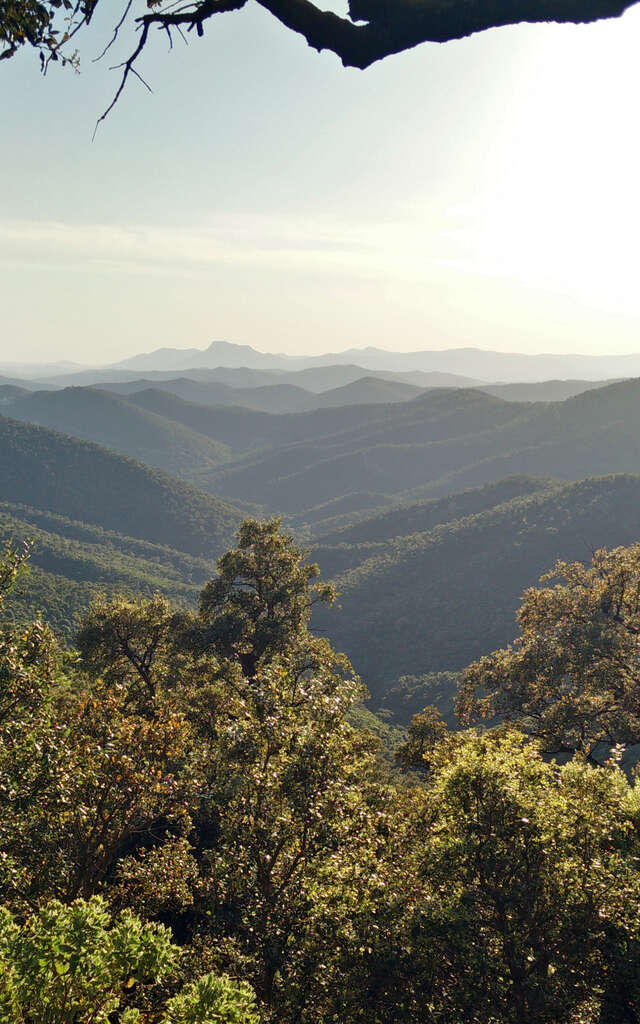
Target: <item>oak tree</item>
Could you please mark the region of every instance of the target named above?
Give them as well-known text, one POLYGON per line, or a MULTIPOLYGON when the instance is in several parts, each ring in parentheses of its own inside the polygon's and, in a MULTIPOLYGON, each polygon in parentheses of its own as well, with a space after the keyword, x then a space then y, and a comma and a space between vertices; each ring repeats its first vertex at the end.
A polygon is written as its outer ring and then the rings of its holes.
POLYGON ((462 677, 457 703, 458 713, 464 725, 476 720, 500 718, 516 722, 539 739, 548 752, 593 756, 599 744, 632 744, 640 742, 640 545, 608 551, 604 549, 595 552, 591 564, 559 562, 541 581, 547 585, 526 590, 517 616, 522 633, 510 647, 495 652, 470 666, 462 677))

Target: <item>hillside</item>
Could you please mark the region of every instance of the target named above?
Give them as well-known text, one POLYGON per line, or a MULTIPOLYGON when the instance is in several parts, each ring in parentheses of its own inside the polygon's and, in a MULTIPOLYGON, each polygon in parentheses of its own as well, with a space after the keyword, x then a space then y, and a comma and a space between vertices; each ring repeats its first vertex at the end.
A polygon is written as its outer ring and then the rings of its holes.
POLYGON ((338 409, 319 409, 303 413, 274 415, 236 407, 207 407, 185 401, 177 396, 154 388, 128 396, 128 402, 184 425, 191 429, 221 442, 240 455, 253 449, 264 449, 305 443, 383 419, 394 405, 367 405, 345 406, 338 409))
MULTIPOLYGON (((477 390, 433 390, 410 402, 358 407, 349 411, 354 421, 359 411, 362 421, 341 429, 342 409, 338 410, 333 420, 334 431, 323 438, 316 432, 314 440, 304 440, 224 466, 214 477, 216 491, 239 499, 264 503, 269 507, 291 513, 299 513, 304 509, 355 491, 396 495, 438 479, 453 467, 474 462, 493 449, 494 436, 503 429, 503 443, 508 443, 505 425, 511 426, 521 418, 535 416, 539 407, 505 402, 477 390)), ((320 420, 320 413, 290 418, 290 436, 297 425, 300 434, 307 433, 311 415, 320 420)))
POLYGON ((553 481, 527 477, 511 477, 474 489, 470 489, 444 498, 395 507, 387 512, 377 513, 361 520, 356 524, 339 529, 319 537, 318 545, 327 546, 385 542, 395 537, 428 531, 438 525, 479 513, 515 498, 522 497, 560 485, 553 481))
MULTIPOLYGON (((378 700, 399 676, 458 669, 484 653, 505 645, 516 636, 515 614, 523 590, 534 583, 558 558, 588 560, 594 548, 629 544, 640 539, 640 476, 611 476, 543 490, 449 522, 420 533, 394 537, 381 544, 377 554, 335 578, 340 592, 340 611, 318 611, 313 622, 326 631, 339 649, 346 651, 378 700)), ((330 572, 331 550, 319 548, 312 555, 330 572)))
POLYGON ((28 581, 16 589, 8 606, 11 617, 27 619, 42 612, 57 632, 69 640, 76 626, 77 617, 97 595, 122 593, 149 596, 157 591, 164 594, 177 604, 194 604, 201 586, 215 573, 215 561, 191 556, 164 546, 156 545, 23 505, 1 502, 0 507, 0 550, 9 542, 19 544, 28 539, 33 542, 28 581))
POLYGON ((549 380, 547 381, 483 385, 479 388, 486 393, 503 399, 507 401, 532 402, 553 402, 564 401, 590 390, 598 389, 615 382, 607 381, 565 380, 549 380))
POLYGON ((109 382, 97 385, 101 389, 111 391, 125 396, 148 390, 169 392, 189 402, 205 406, 238 406, 256 411, 278 413, 303 411, 313 407, 313 396, 311 392, 286 382, 247 387, 234 387, 222 382, 198 380, 181 377, 176 379, 158 380, 140 378, 133 381, 119 382, 109 382))
POLYGON ((337 388, 330 389, 317 395, 314 401, 314 408, 335 408, 351 405, 395 403, 408 401, 420 395, 422 391, 420 387, 402 382, 386 380, 372 376, 367 376, 337 388))
POLYGON ((7 407, 21 398, 28 395, 29 391, 27 389, 17 385, 11 384, 4 384, 0 383, 0 406, 4 406, 7 407))
POLYGON ((120 533, 194 554, 209 557, 218 556, 230 542, 243 515, 230 505, 158 470, 150 468, 92 443, 65 436, 47 429, 0 416, 0 478, 3 482, 3 498, 13 503, 28 505, 120 533))
MULTIPOLYGON (((517 475, 574 480, 596 475, 640 472, 640 380, 629 380, 586 391, 559 403, 507 401, 478 389, 432 389, 409 400, 347 405, 279 415, 239 407, 202 405, 190 402, 169 391, 153 388, 123 396, 97 389, 72 389, 19 396, 7 408, 12 414, 90 438, 178 475, 214 494, 303 520, 305 512, 358 494, 378 496, 364 503, 374 507, 436 498, 517 475)), ((348 386, 347 392, 365 386, 376 394, 393 389, 396 398, 400 385, 374 380, 348 386)))
POLYGON ((561 403, 528 403, 506 402, 477 390, 433 390, 410 402, 359 408, 372 414, 358 423, 327 436, 292 444, 226 465, 214 474, 213 483, 218 493, 299 515, 306 509, 353 492, 377 493, 408 501, 445 495, 519 474, 573 480, 595 475, 640 472, 640 380, 630 380, 586 392, 561 403))
POLYGON ((39 391, 26 396, 19 397, 10 404, 8 411, 11 417, 44 426, 89 441, 94 441, 145 463, 194 482, 206 478, 208 473, 229 458, 229 450, 225 445, 197 434, 183 425, 129 403, 126 399, 106 391, 88 388, 68 388, 60 391, 39 391))
POLYGON ((232 387, 221 382, 194 381, 187 378, 159 381, 139 379, 135 381, 101 384, 102 388, 126 395, 149 389, 154 389, 169 392, 192 403, 209 406, 215 405, 238 406, 251 410, 279 414, 311 411, 315 409, 353 405, 374 404, 409 400, 419 395, 423 389, 411 384, 374 377, 362 377, 339 387, 320 392, 311 391, 287 381, 272 384, 250 387, 232 387))

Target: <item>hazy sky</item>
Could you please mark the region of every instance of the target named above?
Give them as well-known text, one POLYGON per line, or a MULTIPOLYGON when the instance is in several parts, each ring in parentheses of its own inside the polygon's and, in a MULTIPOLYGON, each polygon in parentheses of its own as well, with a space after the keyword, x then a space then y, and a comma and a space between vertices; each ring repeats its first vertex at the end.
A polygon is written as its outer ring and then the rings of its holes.
POLYGON ((212 20, 203 38, 169 52, 159 35, 140 66, 155 92, 151 96, 134 80, 92 144, 93 124, 116 88, 116 75, 90 60, 110 33, 104 19, 82 43, 82 75, 55 68, 42 80, 33 53, 0 64, 0 303, 0 361, 60 359, 102 363, 161 346, 203 347, 216 337, 274 351, 315 352, 372 344, 395 350, 470 345, 506 350, 595 352, 640 351, 640 134, 636 123, 640 83, 640 4, 620 20, 587 27, 523 26, 489 32, 458 43, 423 46, 361 72, 343 69, 335 56, 318 54, 256 6, 212 20))

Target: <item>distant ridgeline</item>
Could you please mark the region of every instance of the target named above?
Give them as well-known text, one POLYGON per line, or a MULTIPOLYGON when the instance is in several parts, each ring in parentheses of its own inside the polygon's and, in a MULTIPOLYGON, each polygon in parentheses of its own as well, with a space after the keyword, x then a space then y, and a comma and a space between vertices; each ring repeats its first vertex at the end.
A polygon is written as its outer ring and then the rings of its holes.
POLYGON ((95 381, 93 386, 35 390, 31 382, 14 381, 0 386, 0 541, 33 539, 32 578, 28 590, 11 598, 10 615, 42 611, 67 638, 73 633, 76 614, 99 592, 164 593, 177 603, 192 603, 245 517, 279 514, 341 591, 340 608, 317 611, 312 623, 348 654, 371 691, 376 705, 388 707, 406 721, 421 702, 434 703, 448 716, 456 672, 478 656, 511 641, 516 632, 515 614, 521 593, 559 558, 588 560, 594 549, 640 540, 640 381, 630 380, 599 387, 584 381, 424 389, 411 374, 368 375, 354 366, 326 367, 290 372, 274 381, 267 370, 227 371, 95 381))

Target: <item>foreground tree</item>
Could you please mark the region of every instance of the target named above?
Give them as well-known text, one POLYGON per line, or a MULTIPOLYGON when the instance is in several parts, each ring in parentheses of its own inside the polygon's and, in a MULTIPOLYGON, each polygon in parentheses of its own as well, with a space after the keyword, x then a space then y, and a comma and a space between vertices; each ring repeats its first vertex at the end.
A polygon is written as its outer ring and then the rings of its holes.
MULTIPOLYGON (((306 562, 306 553, 297 546, 293 538, 281 533, 281 519, 274 518, 265 522, 246 520, 238 531, 238 547, 226 553, 218 562, 218 574, 206 586, 201 594, 198 633, 194 631, 192 642, 195 647, 213 650, 220 659, 239 662, 245 676, 252 678, 261 664, 267 664, 277 655, 291 655, 296 650, 309 655, 318 647, 308 629, 312 607, 317 602, 331 604, 335 599, 335 591, 330 585, 316 583, 321 571, 316 564, 306 562)), ((322 654, 328 654, 328 645, 323 645, 322 654)))
POLYGON ((593 755, 598 744, 633 744, 640 741, 640 545, 608 551, 603 549, 595 553, 591 564, 558 562, 552 572, 541 578, 544 583, 557 585, 526 590, 518 615, 522 635, 509 648, 495 652, 470 666, 462 678, 457 704, 458 714, 464 725, 480 718, 499 718, 520 722, 522 727, 538 738, 547 752, 593 755))
MULTIPOLYGON (((355 940, 350 920, 359 898, 362 874, 374 875, 388 835, 389 791, 380 781, 372 738, 349 725, 349 712, 366 694, 346 660, 308 630, 312 602, 333 597, 330 589, 317 585, 318 571, 275 522, 247 522, 240 531, 238 547, 219 560, 219 573, 204 590, 199 615, 174 615, 161 599, 99 601, 89 612, 78 634, 79 658, 64 659, 64 672, 48 673, 48 646, 35 651, 32 676, 25 671, 27 654, 11 640, 12 659, 6 678, 27 685, 22 705, 12 710, 11 732, 0 732, 0 757, 7 766, 7 801, 0 808, 1 869, 0 898, 21 916, 52 896, 66 902, 103 893, 116 908, 134 907, 143 919, 170 924, 182 943, 192 949, 191 977, 210 967, 216 975, 232 970, 253 984, 268 1020, 320 1022, 326 1001, 333 998, 332 962, 350 959, 355 940), (9 771, 18 741, 22 756, 18 773, 9 771)), ((9 582, 19 570, 19 556, 13 553, 3 571, 9 582)))
MULTIPOLYGON (((345 66, 364 68, 389 55, 406 50, 426 41, 441 42, 457 39, 489 28, 522 22, 561 22, 582 23, 620 16, 638 0, 488 0, 348 0, 348 18, 323 10, 309 0, 256 0, 288 29, 302 35, 311 48, 335 52, 345 66)), ((11 57, 24 43, 40 48, 42 54, 56 59, 79 29, 90 21, 100 0, 0 0, 0 59, 11 57)), ((248 0, 192 0, 179 5, 161 0, 150 0, 145 4, 122 0, 121 18, 114 19, 116 35, 128 21, 139 30, 138 42, 124 68, 124 81, 147 43, 151 31, 155 28, 167 33, 195 30, 200 37, 207 23, 218 14, 242 9, 248 0)))
POLYGON ((206 975, 187 985, 175 996, 166 1000, 162 985, 175 981, 182 953, 163 926, 142 923, 130 910, 113 919, 104 901, 96 897, 89 901, 78 900, 68 905, 53 901, 21 925, 4 909, 0 909, 0 1014, 3 1024, 107 1024, 140 1024, 151 1019, 158 1024, 258 1024, 254 994, 246 984, 238 984, 223 976, 206 975))
MULTIPOLYGON (((640 1019, 640 872, 640 792, 613 763, 596 769, 579 756, 559 770, 526 735, 502 727, 482 734, 449 732, 433 708, 416 717, 397 758, 410 780, 383 773, 371 735, 351 725, 352 709, 366 694, 346 660, 308 629, 309 612, 317 591, 316 571, 276 522, 247 523, 203 594, 199 613, 176 615, 161 600, 98 602, 80 632, 81 655, 62 654, 42 625, 0 629, 0 1016, 11 1024, 256 1024, 296 1024, 636 1024, 640 1019)), ((598 568, 562 567, 571 584, 551 591, 563 615, 540 619, 540 640, 572 651, 577 671, 597 654, 605 668, 626 637, 624 672, 632 663, 639 599, 638 551, 600 553, 598 568)), ((0 592, 12 585, 21 570, 25 552, 10 551, 0 567, 0 592)))
POLYGON ((537 747, 520 734, 503 731, 487 735, 459 734, 455 750, 449 741, 434 755, 422 847, 423 896, 416 900, 408 928, 414 955, 424 964, 424 997, 433 1009, 428 1019, 435 1022, 465 1021, 469 1024, 597 1024, 640 1021, 640 936, 637 917, 640 883, 637 867, 640 793, 615 766, 597 769, 576 760, 559 770, 543 760, 537 747))

